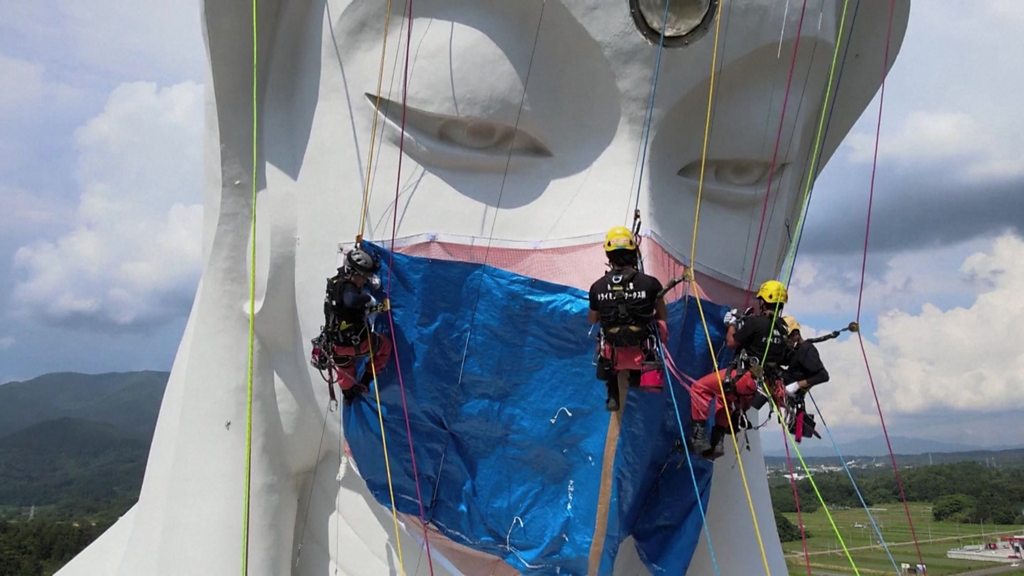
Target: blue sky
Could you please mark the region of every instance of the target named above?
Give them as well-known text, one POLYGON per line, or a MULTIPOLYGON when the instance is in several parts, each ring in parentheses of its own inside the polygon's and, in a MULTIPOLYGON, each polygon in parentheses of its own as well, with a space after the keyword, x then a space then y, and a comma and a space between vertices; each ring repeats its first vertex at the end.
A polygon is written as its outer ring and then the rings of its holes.
MULTIPOLYGON (((0 383, 60 370, 91 372, 170 368, 200 272, 203 92, 206 73, 198 2, 191 0, 114 1, 0 0, 0 199, 0 268, 0 383)), ((887 84, 863 320, 873 372, 892 432, 979 444, 1014 443, 1024 430, 1024 352, 1015 343, 1016 327, 1024 325, 1024 248, 1020 224, 1024 219, 1024 118, 1018 104, 1024 85, 1024 3, 1013 0, 914 0, 906 40, 887 84)), ((793 283, 791 309, 812 332, 845 325, 855 315, 877 101, 866 112, 818 180, 793 283)), ((847 438, 877 434, 878 420, 857 342, 846 339, 821 345, 833 379, 815 394, 830 423, 847 438)))

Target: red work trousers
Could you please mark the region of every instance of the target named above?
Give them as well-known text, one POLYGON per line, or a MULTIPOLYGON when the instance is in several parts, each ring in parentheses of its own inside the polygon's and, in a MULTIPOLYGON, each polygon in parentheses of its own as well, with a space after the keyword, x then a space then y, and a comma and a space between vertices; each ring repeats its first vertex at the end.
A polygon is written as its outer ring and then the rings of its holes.
MULTIPOLYGON (((735 372, 729 369, 721 369, 718 373, 712 372, 697 380, 691 387, 690 393, 691 405, 691 418, 696 421, 707 421, 709 417, 709 405, 712 398, 716 398, 715 422, 717 426, 728 427, 728 415, 727 406, 723 405, 719 384, 719 377, 723 382, 730 371, 735 379, 735 372)), ((756 382, 749 372, 744 372, 742 376, 735 380, 734 385, 735 391, 727 391, 727 396, 729 403, 734 403, 743 411, 749 408, 756 389, 756 382)))
MULTIPOLYGON (((334 346, 335 377, 342 390, 347 390, 353 387, 357 382, 357 357, 365 357, 371 353, 370 339, 372 339, 372 369, 379 374, 387 364, 392 350, 391 342, 386 338, 380 337, 376 334, 371 334, 369 338, 362 341, 358 347, 334 346)), ((370 379, 365 374, 371 369, 368 364, 364 370, 364 381, 370 379)))

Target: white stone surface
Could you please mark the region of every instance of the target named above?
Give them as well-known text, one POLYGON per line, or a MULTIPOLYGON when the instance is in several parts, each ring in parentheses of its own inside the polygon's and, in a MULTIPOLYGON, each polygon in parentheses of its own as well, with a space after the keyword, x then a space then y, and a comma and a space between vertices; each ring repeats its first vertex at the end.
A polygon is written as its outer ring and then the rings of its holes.
MULTIPOLYGON (((327 402, 326 390, 307 362, 310 340, 319 330, 324 279, 335 267, 337 244, 355 238, 374 107, 366 95, 375 93, 386 2, 381 0, 260 1, 260 107, 255 368, 249 573, 264 575, 393 574, 399 571, 390 514, 373 500, 352 466, 337 483, 341 438, 337 419, 328 416, 324 449, 316 455, 327 402)), ((640 37, 625 2, 582 0, 417 0, 414 5, 407 141, 400 182, 398 237, 437 233, 468 237, 480 245, 516 241, 568 243, 630 220, 635 199, 633 178, 656 49, 640 37), (526 85, 518 137, 512 133, 526 85)), ((207 0, 203 11, 210 62, 203 276, 165 394, 139 503, 107 533, 60 572, 61 576, 237 574, 241 571, 246 410, 248 259, 251 177, 251 17, 249 3, 207 0)), ((742 289, 747 283, 770 160, 802 1, 726 0, 696 266, 698 270, 742 289)), ((640 201, 645 224, 677 258, 689 259, 714 30, 689 45, 665 50, 640 201)), ((755 282, 775 275, 788 242, 785 225, 794 221, 820 108, 842 1, 809 1, 764 244, 755 282)), ((887 2, 862 2, 823 156, 828 157, 879 87, 887 2)), ((723 574, 760 574, 762 564, 733 457, 717 461, 709 520, 723 574)), ((392 108, 377 152, 366 237, 390 239, 396 187, 400 110, 392 108)), ((770 507, 757 434, 744 458, 772 572, 786 573, 770 507)), ((404 37, 401 2, 394 2, 381 97, 400 103, 404 37)), ((401 531, 406 574, 427 574, 416 529, 401 531)), ((897 1, 893 59, 902 38, 910 3, 897 1)), ((625 546, 617 565, 627 574, 643 569, 631 547, 625 546)), ((710 561, 702 540, 690 573, 711 574, 710 561)), ((438 557, 435 574, 457 572, 438 557)))

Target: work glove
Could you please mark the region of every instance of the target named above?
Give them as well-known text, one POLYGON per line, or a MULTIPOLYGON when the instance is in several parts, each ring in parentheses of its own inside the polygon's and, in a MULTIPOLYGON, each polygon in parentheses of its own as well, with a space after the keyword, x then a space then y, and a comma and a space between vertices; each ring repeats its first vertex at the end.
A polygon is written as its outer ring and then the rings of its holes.
POLYGON ((785 388, 786 395, 791 398, 796 398, 802 390, 798 382, 793 382, 786 385, 785 388))
POLYGON ((736 308, 734 308, 725 313, 723 320, 726 326, 736 325, 740 317, 739 312, 736 308))
POLYGON ((374 330, 379 309, 378 302, 372 295, 369 295, 370 300, 367 302, 365 310, 365 322, 371 332, 376 332, 374 330))

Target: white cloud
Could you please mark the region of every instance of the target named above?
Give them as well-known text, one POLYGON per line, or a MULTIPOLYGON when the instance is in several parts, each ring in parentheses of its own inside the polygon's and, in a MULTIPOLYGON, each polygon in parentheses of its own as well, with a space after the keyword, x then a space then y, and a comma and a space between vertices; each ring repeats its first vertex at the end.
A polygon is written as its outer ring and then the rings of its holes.
POLYGON ((1024 21, 1024 5, 1018 0, 994 0, 991 7, 992 14, 998 19, 1006 19, 1019 21, 1024 21))
POLYGON ((93 0, 87 3, 55 0, 38 0, 33 2, 5 2, 0 27, 0 46, 10 45, 9 52, 34 54, 50 68, 63 68, 68 77, 97 75, 124 78, 196 80, 201 78, 204 47, 200 27, 200 5, 196 0, 144 0, 137 2, 122 2, 118 0, 93 0))
MULTIPOLYGON (((1024 3, 1017 0, 991 0, 986 2, 956 2, 940 7, 934 2, 912 2, 906 37, 886 84, 879 154, 879 164, 894 164, 927 177, 929 172, 939 172, 959 181, 979 184, 978 180, 1017 178, 1024 176, 1024 161, 1016 152, 1024 143, 1024 123, 1018 111, 1019 95, 1024 88, 1024 62, 1019 58, 1021 26, 1024 21, 1024 3)), ((848 139, 848 158, 857 163, 871 162, 879 101, 877 94, 848 139)))
POLYGON ((154 69, 178 78, 200 79, 202 68, 204 46, 200 30, 200 5, 194 0, 150 0, 143 2, 124 2, 120 0, 93 0, 87 3, 77 2, 61 3, 61 9, 67 19, 68 30, 73 34, 79 57, 92 66, 133 78, 155 78, 154 69))
POLYGON ((0 195, 3 199, 4 207, 0 212, 0 239, 14 238, 23 238, 30 234, 36 234, 40 229, 51 230, 68 221, 70 215, 73 211, 58 201, 35 194, 19 188, 10 187, 0 184, 0 195))
MULTIPOLYGON (((869 314, 888 309, 919 309, 922 302, 930 300, 944 305, 951 302, 966 302, 964 295, 975 293, 975 281, 956 272, 955 263, 982 249, 986 249, 991 245, 992 237, 984 237, 938 248, 930 247, 903 250, 894 254, 869 252, 864 294, 862 304, 864 312, 869 314)), ((852 253, 841 255, 821 255, 809 254, 798 258, 790 285, 791 301, 788 309, 798 317, 821 315, 838 315, 852 319, 856 315, 862 253, 852 253)))
MULTIPOLYGON (((1024 320, 1024 269, 1019 264, 1024 258, 1024 239, 1008 234, 997 238, 986 251, 973 254, 963 260, 960 272, 975 288, 975 298, 969 306, 944 309, 926 303, 917 313, 893 309, 880 315, 874 342, 865 340, 865 347, 884 413, 889 416, 967 412, 991 413, 1024 409, 1024 350, 1013 335, 1024 320)), ((854 337, 842 341, 820 344, 819 349, 833 379, 814 395, 831 423, 841 426, 877 425, 878 419, 859 344, 854 337)))
POLYGON ((14 337, 8 336, 0 337, 0 350, 6 350, 10 348, 14 345, 16 341, 14 337))
POLYGON ((13 117, 24 114, 26 108, 37 109, 50 108, 73 101, 77 96, 77 92, 71 87, 47 77, 44 66, 38 63, 16 58, 0 53, 0 77, 4 77, 4 90, 0 91, 0 114, 6 117, 13 117))
POLYGON ((883 152, 898 159, 923 159, 940 160, 955 156, 967 149, 976 148, 980 146, 987 148, 992 144, 985 142, 985 133, 974 118, 963 112, 914 111, 901 122, 896 136, 885 141, 883 152))
MULTIPOLYGON (((1006 133, 986 125, 994 120, 991 116, 978 117, 976 113, 940 110, 915 110, 903 118, 894 121, 892 127, 884 128, 879 144, 879 162, 899 165, 903 163, 916 164, 919 170, 922 166, 937 166, 956 174, 962 181, 976 183, 980 180, 1004 179, 1024 176, 1024 161, 1015 151, 1021 135, 1006 133)), ((860 163, 871 163, 874 152, 874 133, 858 132, 850 135, 848 142, 849 160, 860 163)))
POLYGON ((43 65, 37 62, 12 57, 0 51, 0 76, 3 80, 3 88, 0 92, 0 179, 7 181, 15 179, 23 181, 36 167, 52 162, 54 141, 58 141, 68 133, 66 126, 59 126, 61 120, 82 103, 84 97, 82 92, 51 77, 43 65), (45 134, 48 128, 55 125, 65 128, 52 136, 45 134))
POLYGON ((40 65, 13 58, 0 54, 0 74, 5 80, 6 89, 0 92, 0 113, 15 109, 29 102, 35 102, 44 94, 43 67, 40 65))
POLYGON ((20 248, 15 255, 15 270, 20 273, 12 296, 16 313, 54 323, 127 328, 155 323, 181 315, 191 298, 199 271, 201 254, 201 197, 203 95, 201 86, 188 82, 161 89, 150 83, 125 83, 113 91, 103 112, 75 133, 78 154, 77 179, 81 194, 72 230, 53 242, 39 242, 20 248))

